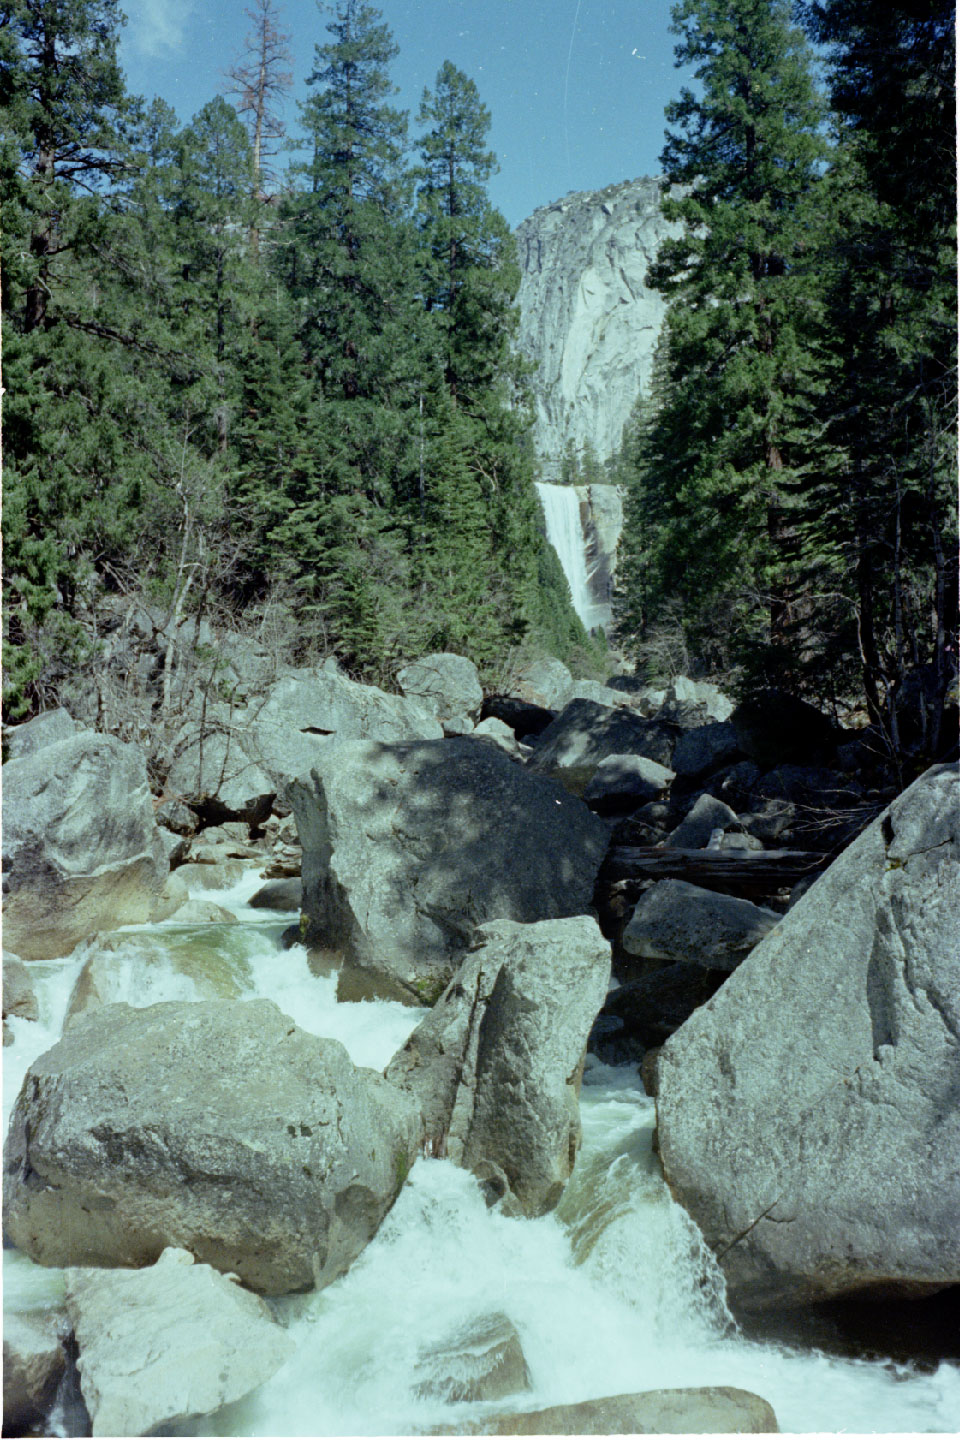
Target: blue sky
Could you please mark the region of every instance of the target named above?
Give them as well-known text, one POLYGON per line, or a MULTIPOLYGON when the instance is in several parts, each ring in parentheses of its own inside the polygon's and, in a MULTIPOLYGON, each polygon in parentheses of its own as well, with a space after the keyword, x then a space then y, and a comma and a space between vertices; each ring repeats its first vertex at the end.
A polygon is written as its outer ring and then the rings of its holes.
MULTIPOLYGON (((439 66, 448 58, 473 78, 494 119, 490 139, 502 166, 490 186, 491 197, 513 226, 536 208, 572 190, 592 189, 658 171, 666 103, 676 95, 684 77, 673 65, 674 37, 668 33, 670 0, 384 0, 379 7, 401 50, 391 74, 400 91, 396 101, 414 119, 424 85, 432 86, 439 66)), ((249 23, 243 11, 248 0, 120 0, 128 18, 121 45, 121 58, 132 92, 165 98, 184 122, 225 86, 221 73, 238 58, 249 23)), ((282 22, 291 36, 295 83, 287 108, 288 130, 296 131, 296 98, 305 96, 305 78, 312 68, 314 45, 328 38, 315 0, 281 0, 282 22)))

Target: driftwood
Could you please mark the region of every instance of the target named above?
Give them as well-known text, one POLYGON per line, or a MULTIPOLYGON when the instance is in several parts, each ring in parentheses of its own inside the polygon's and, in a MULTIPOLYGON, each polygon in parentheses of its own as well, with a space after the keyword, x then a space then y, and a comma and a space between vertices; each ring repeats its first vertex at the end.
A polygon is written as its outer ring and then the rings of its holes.
POLYGON ((750 852, 715 851, 699 849, 615 846, 609 851, 600 875, 601 882, 628 894, 632 882, 637 884, 669 878, 684 880, 707 889, 751 898, 769 895, 779 890, 790 888, 803 878, 814 875, 828 865, 832 857, 820 852, 781 850, 750 852))

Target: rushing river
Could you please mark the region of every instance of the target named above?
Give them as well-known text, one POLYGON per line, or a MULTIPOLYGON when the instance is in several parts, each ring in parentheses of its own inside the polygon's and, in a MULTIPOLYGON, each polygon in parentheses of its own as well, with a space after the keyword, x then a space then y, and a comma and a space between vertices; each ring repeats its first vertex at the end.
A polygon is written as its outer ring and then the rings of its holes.
MULTIPOLYGON (((538 1220, 510 1219, 487 1209, 474 1179, 445 1160, 420 1159, 377 1236, 345 1276, 319 1294, 274 1301, 274 1311, 297 1342, 296 1354, 271 1380, 245 1399, 175 1434, 244 1436, 394 1435, 453 1428, 495 1410, 532 1409, 607 1395, 669 1387, 728 1385, 754 1391, 772 1403, 783 1432, 952 1432, 960 1428, 960 1368, 944 1363, 932 1374, 899 1364, 847 1359, 741 1337, 726 1310, 720 1274, 687 1216, 669 1197, 651 1147, 655 1109, 640 1089, 635 1067, 614 1068, 588 1062, 582 1094, 583 1148, 558 1212, 538 1220), (423 1399, 416 1394, 417 1366, 466 1322, 495 1312, 507 1315, 519 1333, 534 1388, 510 1401, 477 1406, 423 1399)), ((303 949, 278 951, 278 937, 291 917, 265 917, 244 903, 261 881, 253 873, 233 891, 217 892, 216 899, 239 917, 239 925, 178 926, 175 920, 111 937, 113 989, 102 998, 138 1005, 223 995, 272 999, 305 1030, 342 1040, 356 1063, 382 1069, 423 1013, 390 1003, 337 1004, 332 980, 311 976, 303 949)), ((96 941, 62 961, 30 965, 41 1008, 41 1021, 12 1020, 15 1042, 4 1050, 4 1129, 29 1062, 56 1041, 77 975, 96 941)), ((40 1268, 12 1250, 4 1262, 5 1306, 18 1311, 45 1308, 63 1298, 62 1272, 40 1268)))

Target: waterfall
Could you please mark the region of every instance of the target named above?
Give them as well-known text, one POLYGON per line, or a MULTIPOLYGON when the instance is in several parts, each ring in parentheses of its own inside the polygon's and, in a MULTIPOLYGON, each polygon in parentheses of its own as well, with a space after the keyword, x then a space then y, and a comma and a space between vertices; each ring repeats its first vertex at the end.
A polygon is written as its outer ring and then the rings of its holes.
POLYGON ((582 500, 589 497, 589 489, 585 487, 563 486, 538 481, 536 486, 544 513, 547 539, 556 551, 570 590, 573 607, 588 632, 599 627, 610 628, 612 609, 610 602, 596 598, 588 565, 588 538, 584 530, 582 514, 582 500))

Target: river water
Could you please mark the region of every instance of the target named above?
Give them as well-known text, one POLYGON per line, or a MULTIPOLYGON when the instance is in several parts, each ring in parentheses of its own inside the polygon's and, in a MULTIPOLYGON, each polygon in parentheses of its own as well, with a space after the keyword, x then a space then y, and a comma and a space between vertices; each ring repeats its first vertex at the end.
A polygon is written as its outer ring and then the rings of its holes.
MULTIPOLYGON (((952 1432, 960 1428, 960 1368, 944 1363, 932 1374, 901 1364, 837 1358, 818 1351, 743 1339, 725 1307, 721 1276, 687 1215, 669 1197, 651 1146, 655 1115, 632 1066, 609 1068, 589 1058, 582 1091, 583 1147, 558 1212, 538 1220, 509 1219, 487 1209, 473 1177, 444 1160, 420 1159, 376 1237, 346 1275, 321 1293, 273 1301, 274 1311, 296 1341, 296 1353, 277 1375, 246 1399, 168 1433, 245 1436, 406 1435, 476 1421, 495 1410, 528 1409, 627 1392, 682 1386, 731 1385, 754 1391, 772 1403, 783 1432, 952 1432), (493 1313, 506 1314, 519 1333, 534 1388, 510 1401, 479 1405, 425 1399, 417 1393, 418 1366, 466 1323, 493 1313)), ((313 977, 302 949, 278 950, 279 935, 290 919, 250 909, 245 900, 262 882, 252 873, 233 890, 216 892, 216 899, 240 918, 237 925, 178 926, 175 920, 111 937, 113 980, 105 998, 140 1005, 221 995, 272 999, 305 1030, 342 1040, 356 1063, 382 1069, 423 1014, 393 1003, 337 1004, 334 980, 313 977)), ((63 961, 30 965, 42 1010, 40 1022, 12 1021, 16 1042, 4 1049, 4 1129, 28 1064, 57 1040, 77 974, 98 943, 90 942, 63 961)), ((38 1267, 14 1250, 4 1256, 5 1305, 12 1310, 40 1310, 63 1298, 62 1272, 38 1267)))

